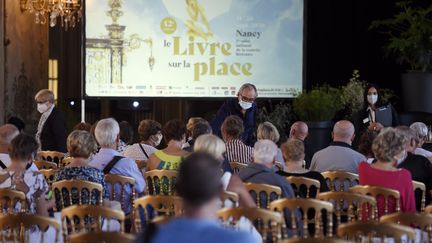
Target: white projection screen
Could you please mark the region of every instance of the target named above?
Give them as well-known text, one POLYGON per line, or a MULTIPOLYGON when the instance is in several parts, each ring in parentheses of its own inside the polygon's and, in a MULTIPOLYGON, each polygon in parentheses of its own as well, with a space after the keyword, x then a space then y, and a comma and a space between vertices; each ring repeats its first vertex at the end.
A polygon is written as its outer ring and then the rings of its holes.
POLYGON ((259 97, 278 98, 290 98, 303 89, 303 44, 304 4, 303 0, 85 0, 85 58, 84 93, 86 97, 232 97, 243 83, 249 82, 257 86, 259 97))

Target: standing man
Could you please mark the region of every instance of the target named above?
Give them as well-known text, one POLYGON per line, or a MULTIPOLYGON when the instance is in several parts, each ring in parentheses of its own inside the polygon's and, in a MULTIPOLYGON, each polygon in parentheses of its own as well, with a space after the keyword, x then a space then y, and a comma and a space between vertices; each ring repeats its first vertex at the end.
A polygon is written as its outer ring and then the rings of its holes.
POLYGON ((212 129, 214 134, 222 138, 221 130, 221 126, 227 116, 235 115, 241 118, 243 122, 244 130, 243 134, 242 139, 245 144, 249 146, 253 146, 256 139, 255 133, 256 127, 256 118, 258 111, 257 105, 255 101, 257 97, 257 90, 255 85, 248 83, 244 83, 240 88, 237 95, 237 98, 233 98, 226 101, 221 107, 218 111, 214 118, 211 122, 212 129))
POLYGON ((41 89, 35 96, 35 100, 37 104, 37 110, 42 114, 39 121, 36 135, 36 139, 39 143, 42 151, 49 150, 63 152, 67 152, 66 143, 67 136, 65 119, 61 111, 56 108, 54 104, 54 95, 51 90, 45 89, 41 89))

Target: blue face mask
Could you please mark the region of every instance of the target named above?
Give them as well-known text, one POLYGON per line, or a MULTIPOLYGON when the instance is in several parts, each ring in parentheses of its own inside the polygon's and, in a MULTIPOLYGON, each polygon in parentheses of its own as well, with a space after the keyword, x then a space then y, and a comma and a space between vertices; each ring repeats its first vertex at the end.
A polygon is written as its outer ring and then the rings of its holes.
POLYGON ((243 110, 246 110, 251 108, 252 107, 252 103, 250 102, 248 102, 241 100, 240 99, 239 104, 243 110))

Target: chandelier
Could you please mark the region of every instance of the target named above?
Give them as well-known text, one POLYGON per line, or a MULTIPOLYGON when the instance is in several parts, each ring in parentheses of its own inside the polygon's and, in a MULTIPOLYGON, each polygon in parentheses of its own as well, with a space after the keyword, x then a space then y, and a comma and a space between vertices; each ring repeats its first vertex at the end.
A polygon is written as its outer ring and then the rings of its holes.
POLYGON ((50 26, 53 27, 57 24, 57 18, 60 18, 61 26, 67 28, 71 27, 75 27, 76 23, 79 22, 82 16, 82 0, 20 0, 21 11, 31 13, 35 15, 35 24, 45 24, 48 20, 50 26))

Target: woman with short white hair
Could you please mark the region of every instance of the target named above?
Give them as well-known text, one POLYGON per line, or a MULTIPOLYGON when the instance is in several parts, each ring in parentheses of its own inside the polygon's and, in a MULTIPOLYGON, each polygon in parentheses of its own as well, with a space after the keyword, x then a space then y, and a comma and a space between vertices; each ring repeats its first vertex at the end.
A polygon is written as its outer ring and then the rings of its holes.
POLYGON ((416 135, 416 149, 414 150, 414 154, 421 155, 428 158, 430 160, 432 160, 432 152, 429 151, 422 148, 423 145, 428 135, 428 128, 424 123, 420 122, 416 122, 412 124, 411 123, 410 128, 415 131, 416 135))

